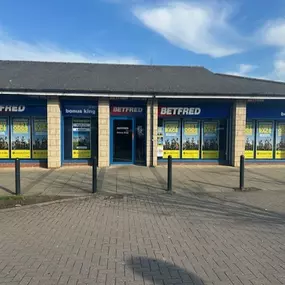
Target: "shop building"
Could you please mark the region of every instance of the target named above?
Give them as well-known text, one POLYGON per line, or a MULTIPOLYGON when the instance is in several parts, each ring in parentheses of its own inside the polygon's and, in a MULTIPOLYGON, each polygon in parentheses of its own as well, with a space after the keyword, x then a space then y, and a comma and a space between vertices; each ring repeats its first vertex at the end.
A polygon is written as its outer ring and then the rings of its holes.
POLYGON ((90 164, 95 156, 100 167, 104 167, 115 164, 136 164, 150 166, 155 166, 166 161, 169 154, 177 163, 215 163, 238 166, 240 155, 244 154, 248 163, 276 162, 285 163, 285 84, 277 82, 218 74, 213 73, 201 67, 153 66, 32 62, 8 61, 0 61, 0 166, 13 165, 14 158, 20 158, 23 165, 35 165, 55 168, 72 164, 90 164))

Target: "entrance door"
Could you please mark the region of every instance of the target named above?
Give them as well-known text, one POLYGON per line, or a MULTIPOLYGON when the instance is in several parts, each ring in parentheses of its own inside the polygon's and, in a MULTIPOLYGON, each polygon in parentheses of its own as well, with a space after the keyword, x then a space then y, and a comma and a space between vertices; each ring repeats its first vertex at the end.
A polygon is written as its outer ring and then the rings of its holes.
POLYGON ((112 154, 112 158, 111 162, 114 163, 124 164, 125 163, 134 163, 133 146, 134 142, 133 125, 133 120, 131 119, 123 119, 119 118, 121 119, 113 119, 112 126, 113 131, 112 154))

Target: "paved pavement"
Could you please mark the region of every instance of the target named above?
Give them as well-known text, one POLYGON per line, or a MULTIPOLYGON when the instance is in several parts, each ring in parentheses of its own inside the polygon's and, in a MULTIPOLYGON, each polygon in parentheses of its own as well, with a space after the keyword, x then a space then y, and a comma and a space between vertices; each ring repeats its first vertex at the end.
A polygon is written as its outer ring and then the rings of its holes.
MULTIPOLYGON (((86 195, 91 193, 92 186, 91 167, 67 167, 55 170, 51 170, 36 168, 23 168, 21 172, 22 193, 26 195, 66 195, 70 196, 75 195, 86 195)), ((167 170, 165 166, 160 166, 155 168, 151 168, 135 166, 126 166, 122 167, 117 167, 103 168, 98 171, 98 190, 103 192, 138 194, 164 192, 166 188, 166 180, 167 170)), ((234 187, 238 187, 239 179, 239 170, 235 168, 223 166, 211 166, 193 165, 183 166, 175 165, 173 168, 173 189, 178 193, 184 195, 188 195, 189 193, 232 192, 234 187)), ((247 166, 245 177, 246 183, 244 186, 264 190, 285 190, 285 166, 247 166)), ((0 169, 0 195, 7 195, 15 193, 14 169, 0 169)))
MULTIPOLYGON (((245 193, 235 192, 213 192, 209 194, 193 193, 186 196, 182 193, 170 194, 157 191, 152 193, 135 194, 107 194, 102 192, 92 197, 42 206, 23 207, 18 209, 0 210, 0 284, 19 285, 88 284, 109 285, 134 284, 132 285, 217 284, 222 285, 241 284, 246 285, 285 284, 285 191, 261 191, 245 193)), ((224 179, 226 186, 229 182, 224 179)))

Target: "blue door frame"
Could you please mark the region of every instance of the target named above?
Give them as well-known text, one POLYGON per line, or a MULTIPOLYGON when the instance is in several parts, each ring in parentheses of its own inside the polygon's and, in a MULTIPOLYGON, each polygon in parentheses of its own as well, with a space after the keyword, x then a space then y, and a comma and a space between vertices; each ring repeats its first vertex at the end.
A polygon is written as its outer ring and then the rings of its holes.
POLYGON ((131 164, 135 164, 135 124, 135 118, 133 117, 124 117, 119 116, 115 117, 111 117, 110 124, 110 164, 131 164), (132 121, 132 161, 130 162, 114 162, 113 159, 113 148, 114 138, 113 134, 114 120, 128 120, 132 121))

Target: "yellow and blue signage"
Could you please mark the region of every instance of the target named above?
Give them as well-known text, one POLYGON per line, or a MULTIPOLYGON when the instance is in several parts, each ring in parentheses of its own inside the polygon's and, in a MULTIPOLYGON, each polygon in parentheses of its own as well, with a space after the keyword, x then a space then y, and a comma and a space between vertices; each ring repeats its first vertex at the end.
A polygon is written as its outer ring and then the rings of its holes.
POLYGON ((159 106, 158 111, 158 116, 162 118, 180 117, 191 118, 226 118, 230 116, 230 108, 231 104, 226 102, 226 103, 220 102, 222 103, 203 103, 199 104, 195 103, 190 103, 188 104, 182 103, 179 105, 174 105, 170 103, 172 105, 164 104, 159 106))
POLYGON ((8 118, 0 118, 0 159, 5 159, 9 158, 9 129, 8 118))
POLYGON ((200 132, 199 122, 193 121, 183 120, 182 143, 182 158, 189 159, 199 159, 200 132))
POLYGON ((168 158, 169 154, 170 156, 171 154, 172 158, 180 158, 180 121, 178 120, 165 120, 164 123, 164 132, 163 153, 163 158, 168 158))
POLYGON ((255 134, 254 122, 252 121, 248 121, 246 122, 245 135, 245 158, 248 159, 253 159, 254 157, 254 156, 255 134))
POLYGON ((271 121, 258 121, 257 123, 257 127, 256 148, 256 159, 273 159, 273 122, 271 121))
POLYGON ((31 152, 30 131, 30 119, 28 118, 12 118, 12 123, 11 144, 11 158, 31 159, 31 152))

